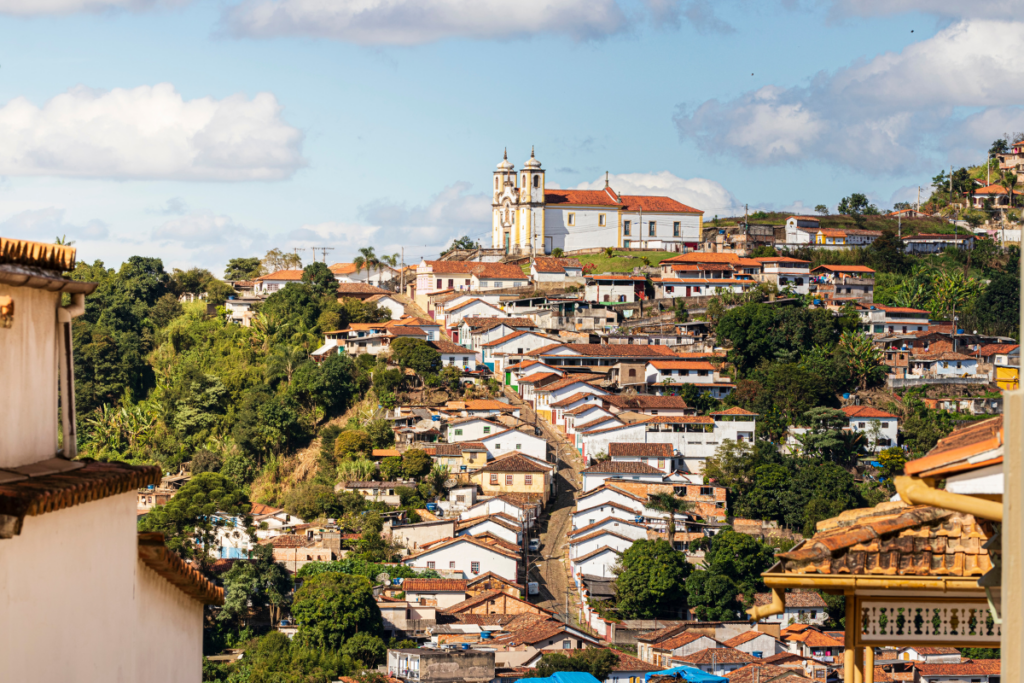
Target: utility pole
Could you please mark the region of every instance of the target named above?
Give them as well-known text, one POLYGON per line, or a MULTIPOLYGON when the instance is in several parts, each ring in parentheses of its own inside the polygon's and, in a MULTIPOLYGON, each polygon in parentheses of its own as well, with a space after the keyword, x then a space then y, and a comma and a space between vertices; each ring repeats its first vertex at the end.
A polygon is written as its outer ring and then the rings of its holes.
POLYGON ((323 261, 326 265, 326 256, 327 252, 336 249, 332 247, 314 247, 312 248, 314 255, 314 263, 316 260, 316 251, 319 249, 321 252, 323 261))
POLYGON ((404 296, 405 293, 404 282, 405 269, 404 258, 404 245, 401 248, 401 265, 400 282, 401 292, 404 296))
POLYGON ((917 189, 918 190, 917 201, 917 211, 920 212, 921 199, 920 194, 921 196, 921 188, 919 185, 917 189))
MULTIPOLYGON (((902 241, 901 224, 901 220, 902 214, 897 214, 898 216, 898 238, 902 241)), ((901 245, 903 243, 900 241, 901 245)))

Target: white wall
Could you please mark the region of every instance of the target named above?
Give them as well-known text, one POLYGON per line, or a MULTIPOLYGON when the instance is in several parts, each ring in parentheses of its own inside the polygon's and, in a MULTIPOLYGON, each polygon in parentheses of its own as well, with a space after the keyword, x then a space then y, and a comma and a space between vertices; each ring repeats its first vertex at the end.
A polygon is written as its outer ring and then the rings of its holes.
POLYGON ((715 373, 713 369, 709 368, 704 370, 694 369, 673 369, 659 370, 652 364, 648 363, 645 370, 646 380, 647 384, 657 384, 666 379, 674 383, 703 384, 713 384, 715 381, 715 373))
POLYGON ((612 281, 594 281, 587 284, 585 289, 587 301, 592 301, 603 302, 607 301, 612 303, 619 302, 631 303, 636 301, 635 289, 636 283, 632 281, 619 283, 612 281))
POLYGON ((477 366, 476 353, 467 350, 466 355, 442 353, 441 356, 443 366, 453 366, 472 371, 475 371, 477 366))
POLYGON ((491 520, 485 520, 465 529, 457 535, 469 534, 475 536, 491 533, 495 536, 512 544, 517 545, 520 543, 519 532, 507 528, 491 520))
POLYGON ((660 474, 631 474, 611 473, 585 472, 582 474, 583 482, 583 491, 588 492, 603 485, 605 479, 615 478, 650 483, 661 483, 664 477, 660 474))
POLYGON ((644 212, 641 216, 640 212, 630 212, 624 211, 622 215, 623 226, 628 219, 631 223, 630 236, 623 235, 622 239, 631 241, 636 247, 638 241, 657 241, 665 243, 678 242, 701 242, 701 219, 699 215, 689 214, 659 213, 644 212), (655 236, 649 235, 649 225, 653 220, 655 224, 655 236), (678 236, 674 235, 674 222, 680 222, 680 232, 678 236), (639 225, 642 217, 642 226, 639 225))
POLYGON ((615 576, 614 572, 614 568, 620 560, 620 556, 614 553, 609 551, 588 559, 583 562, 573 562, 574 570, 577 575, 586 574, 610 578, 615 576))
POLYGON ((866 438, 866 447, 870 448, 874 440, 873 431, 873 423, 878 423, 882 426, 878 438, 890 440, 887 444, 880 444, 875 447, 875 452, 879 452, 893 446, 898 445, 898 421, 895 417, 890 419, 862 418, 852 417, 850 420, 850 429, 855 433, 864 433, 866 438))
POLYGON ((566 251, 577 249, 615 247, 619 246, 619 209, 613 206, 605 207, 568 207, 561 205, 557 207, 546 206, 544 210, 545 236, 551 239, 551 248, 561 248, 566 251), (570 213, 575 215, 574 226, 568 226, 568 217, 570 213), (602 213, 605 217, 605 226, 599 226, 599 217, 602 213))
POLYGON ((604 533, 596 537, 583 541, 570 542, 570 558, 575 558, 582 557, 604 546, 623 552, 632 545, 633 540, 629 538, 623 539, 609 533, 604 533))
POLYGON ((390 311, 392 319, 400 319, 404 314, 405 309, 404 305, 394 299, 387 297, 376 302, 376 305, 381 308, 384 308, 390 311))
POLYGON ((635 501, 629 500, 632 505, 636 507, 634 512, 620 509, 607 504, 594 506, 588 504, 585 509, 578 509, 573 512, 573 529, 578 529, 598 521, 602 519, 611 518, 627 521, 635 521, 635 517, 640 515, 644 507, 635 501))
POLYGON ((22 533, 0 543, 0 681, 66 681, 108 683, 112 681, 201 681, 202 607, 140 563, 137 550, 136 495, 134 491, 39 516, 25 518, 22 533))
POLYGON ((469 579, 488 572, 493 572, 499 576, 513 582, 517 582, 517 564, 516 560, 467 542, 453 544, 403 562, 408 566, 423 569, 428 567, 428 562, 434 562, 436 569, 449 571, 453 570, 460 571, 469 579), (472 562, 479 562, 479 571, 472 572, 472 562))
POLYGON ((499 435, 492 435, 478 440, 482 441, 487 449, 491 459, 513 451, 518 451, 544 462, 547 462, 547 443, 544 439, 530 435, 518 430, 510 430, 499 435))

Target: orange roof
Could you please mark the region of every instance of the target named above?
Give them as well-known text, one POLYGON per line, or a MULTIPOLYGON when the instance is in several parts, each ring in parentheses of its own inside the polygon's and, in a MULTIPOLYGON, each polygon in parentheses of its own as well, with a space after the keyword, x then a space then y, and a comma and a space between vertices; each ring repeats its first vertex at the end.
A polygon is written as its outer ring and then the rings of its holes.
POLYGON ((760 263, 782 262, 793 263, 811 263, 809 261, 788 257, 758 257, 754 259, 760 263))
MULTIPOLYGON (((1005 187, 999 184, 994 184, 976 189, 974 191, 975 195, 983 194, 994 195, 1006 195, 1007 191, 1005 187)), ((1014 190, 1014 195, 1022 194, 1020 191, 1014 190)))
POLYGON ((841 410, 850 418, 887 418, 896 419, 896 416, 881 410, 868 406, 860 406, 846 405, 841 410))
POLYGON ((812 216, 789 216, 786 220, 795 219, 801 221, 807 221, 820 222, 820 218, 812 216))
POLYGON ((663 260, 660 264, 687 263, 726 263, 733 264, 737 263, 742 259, 733 253, 715 253, 691 252, 682 255, 663 260))
POLYGON ((743 409, 738 407, 733 407, 726 410, 711 413, 712 416, 724 415, 725 416, 757 416, 758 414, 743 409))
POLYGON ((337 263, 329 266, 329 270, 336 275, 343 275, 356 273, 358 269, 354 263, 337 263))
POLYGON ((703 211, 681 203, 668 197, 660 196, 645 196, 621 195, 620 198, 625 205, 625 209, 629 211, 659 212, 672 213, 693 213, 702 214, 703 211))
POLYGON ((303 272, 303 270, 281 270, 256 278, 257 281, 271 280, 276 281, 301 281, 303 272))
POLYGON ((591 206, 602 206, 617 207, 622 206, 622 202, 610 187, 603 190, 577 190, 545 189, 545 200, 547 204, 565 204, 591 206))
POLYGON ((659 370, 705 370, 714 371, 715 367, 708 362, 698 361, 685 361, 663 360, 652 360, 648 363, 659 370))
POLYGON ((833 272, 844 273, 858 272, 863 273, 876 273, 873 269, 863 266, 855 265, 851 266, 843 265, 822 265, 812 270, 815 272, 821 270, 825 270, 833 272))
POLYGON ((906 475, 935 476, 973 470, 1002 462, 1003 454, 1002 450, 1004 434, 1003 415, 953 431, 948 437, 939 440, 937 444, 926 456, 906 463, 904 470, 906 475))

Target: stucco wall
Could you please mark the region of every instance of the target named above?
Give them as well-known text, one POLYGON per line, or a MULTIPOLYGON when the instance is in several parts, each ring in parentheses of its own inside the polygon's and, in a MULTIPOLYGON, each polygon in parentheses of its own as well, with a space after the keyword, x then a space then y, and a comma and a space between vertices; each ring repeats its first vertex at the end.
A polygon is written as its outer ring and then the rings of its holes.
POLYGON ((56 310, 59 294, 26 287, 16 287, 0 284, 0 296, 12 296, 14 303, 14 319, 11 327, 0 331, 0 365, 2 369, 3 389, 0 393, 0 412, 4 417, 4 425, 0 432, 0 466, 17 467, 53 457, 57 448, 57 419, 56 310))
POLYGON ((201 677, 202 607, 147 569, 138 561, 135 492, 131 492, 52 513, 26 518, 21 535, 0 542, 0 674, 0 681, 66 681, 103 683, 145 681, 199 681, 201 677))

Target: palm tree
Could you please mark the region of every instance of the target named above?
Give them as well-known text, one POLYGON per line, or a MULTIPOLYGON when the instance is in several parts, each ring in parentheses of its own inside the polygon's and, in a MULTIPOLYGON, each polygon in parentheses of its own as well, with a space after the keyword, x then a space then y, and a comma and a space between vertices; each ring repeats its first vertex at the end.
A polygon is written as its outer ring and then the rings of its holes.
POLYGON ((273 354, 268 358, 267 371, 268 379, 271 378, 285 375, 290 386, 294 372, 299 365, 306 360, 307 355, 304 349, 300 346, 280 345, 274 349, 273 354))
POLYGON ((308 354, 311 346, 319 341, 319 335, 303 321, 298 321, 293 327, 294 331, 291 337, 292 342, 302 347, 308 354))
POLYGON ((365 247, 358 250, 360 254, 354 261, 357 265, 357 272, 365 267, 369 274, 375 268, 379 268, 381 263, 380 258, 376 255, 373 247, 365 247))
POLYGON ((668 493, 658 493, 649 496, 645 507, 669 514, 668 531, 668 541, 674 546, 674 539, 676 528, 675 519, 675 515, 690 511, 692 507, 691 503, 668 493))
POLYGON ((71 246, 77 243, 73 240, 68 240, 65 234, 62 236, 57 236, 55 240, 55 244, 65 246, 71 246))

